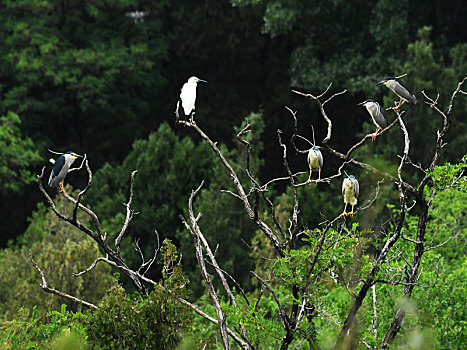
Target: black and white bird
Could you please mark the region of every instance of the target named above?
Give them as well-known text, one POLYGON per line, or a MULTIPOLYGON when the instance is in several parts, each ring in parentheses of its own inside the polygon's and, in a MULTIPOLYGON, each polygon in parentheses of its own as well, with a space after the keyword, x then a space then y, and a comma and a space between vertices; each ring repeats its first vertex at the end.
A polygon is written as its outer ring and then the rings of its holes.
POLYGON ((50 161, 54 166, 50 174, 48 185, 53 188, 56 188, 59 184, 62 192, 66 193, 63 186, 63 182, 65 178, 69 171, 70 167, 76 158, 82 157, 84 156, 79 155, 71 151, 62 154, 55 160, 51 158, 50 161))
POLYGON ((202 82, 207 83, 207 81, 198 78, 192 75, 188 80, 183 86, 181 90, 180 97, 185 116, 190 116, 190 120, 192 123, 193 119, 192 115, 195 109, 196 93, 197 83, 202 82))
POLYGON ((351 175, 343 180, 342 189, 342 194, 344 198, 345 207, 343 213, 338 217, 344 217, 348 215, 353 217, 354 211, 354 207, 357 203, 357 199, 359 194, 359 183, 355 176, 351 175), (347 213, 346 211, 348 203, 352 205, 352 210, 347 213))
POLYGON ((400 79, 396 77, 386 77, 381 81, 376 84, 379 85, 383 84, 401 98, 398 104, 395 109, 397 110, 403 103, 408 102, 415 104, 417 103, 417 99, 410 91, 406 84, 400 79))
POLYGON ((375 132, 372 135, 372 140, 374 141, 378 133, 381 129, 385 129, 389 124, 386 113, 380 104, 374 100, 368 99, 358 104, 358 106, 365 106, 372 119, 377 128, 375 132))
POLYGON ((148 15, 149 13, 149 11, 131 11, 133 12, 128 12, 125 14, 126 16, 134 19, 134 23, 137 24, 143 23, 144 21, 144 17, 148 15))
POLYGON ((316 181, 316 183, 321 180, 320 175, 321 175, 321 171, 323 164, 323 157, 321 152, 317 146, 313 146, 308 152, 307 159, 308 164, 310 173, 307 182, 308 183, 312 182, 311 177, 313 169, 318 171, 318 179, 314 181, 316 181))

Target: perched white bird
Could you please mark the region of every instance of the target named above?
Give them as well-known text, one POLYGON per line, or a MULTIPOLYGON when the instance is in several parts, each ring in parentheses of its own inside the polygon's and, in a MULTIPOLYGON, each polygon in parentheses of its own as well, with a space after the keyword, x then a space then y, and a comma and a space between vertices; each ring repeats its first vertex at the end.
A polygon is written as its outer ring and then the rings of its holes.
POLYGON ((313 146, 309 151, 307 157, 307 161, 309 166, 310 174, 307 183, 311 182, 311 177, 313 169, 314 170, 318 170, 318 180, 316 180, 316 182, 320 181, 321 169, 323 165, 323 157, 321 152, 317 146, 313 146))
POLYGON ((149 11, 131 11, 133 12, 128 12, 127 11, 126 16, 134 19, 134 23, 137 24, 144 22, 144 17, 148 15, 149 13, 149 11))
POLYGON ((181 90, 180 97, 182 104, 183 109, 186 116, 190 116, 195 109, 196 93, 197 82, 202 82, 207 83, 207 81, 198 78, 194 76, 188 79, 187 83, 184 84, 181 90))
POLYGON ((357 203, 357 198, 359 194, 359 184, 357 179, 352 175, 351 175, 344 179, 342 186, 342 192, 344 199, 345 206, 343 213, 339 217, 344 217, 347 215, 353 216, 354 207, 357 203), (352 206, 352 210, 348 214, 346 211, 347 205, 350 203, 352 206))

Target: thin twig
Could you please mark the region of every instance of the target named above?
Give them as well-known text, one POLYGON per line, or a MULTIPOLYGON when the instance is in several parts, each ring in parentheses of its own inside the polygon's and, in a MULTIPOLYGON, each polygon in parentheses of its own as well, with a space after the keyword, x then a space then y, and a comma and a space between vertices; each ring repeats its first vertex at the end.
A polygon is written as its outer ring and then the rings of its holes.
POLYGON ((122 227, 121 231, 115 240, 115 245, 118 254, 121 254, 121 250, 120 245, 122 239, 128 228, 128 227, 132 220, 135 213, 134 212, 131 208, 132 200, 133 200, 134 188, 134 179, 135 175, 137 172, 137 170, 135 170, 131 173, 130 186, 130 192, 129 199, 125 206, 126 208, 126 217, 122 227))
POLYGON ((41 287, 45 292, 53 294, 69 299, 73 301, 91 308, 98 309, 98 307, 97 306, 93 304, 63 292, 49 287, 48 281, 44 273, 41 269, 35 262, 33 259, 31 254, 30 253, 29 258, 34 268, 40 273, 42 280, 41 287))

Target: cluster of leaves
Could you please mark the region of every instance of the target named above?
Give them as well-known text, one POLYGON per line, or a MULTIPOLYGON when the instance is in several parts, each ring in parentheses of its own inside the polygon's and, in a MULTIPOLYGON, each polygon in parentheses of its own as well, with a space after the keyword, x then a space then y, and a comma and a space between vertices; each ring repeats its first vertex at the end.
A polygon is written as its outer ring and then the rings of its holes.
POLYGON ((148 296, 142 296, 138 294, 130 295, 119 285, 113 286, 99 304, 99 309, 89 314, 85 324, 88 330, 88 342, 92 345, 92 349, 100 350, 113 349, 167 349, 175 348, 182 338, 183 333, 191 324, 192 316, 188 309, 177 300, 181 297, 186 297, 188 280, 184 276, 178 258, 176 248, 169 240, 165 240, 161 249, 161 264, 163 268, 163 278, 154 288, 148 296))
POLYGON ((0 117, 0 193, 4 194, 8 191, 18 192, 20 188, 25 184, 30 184, 33 180, 33 176, 30 170, 30 166, 37 163, 41 158, 34 148, 34 142, 29 138, 23 138, 20 128, 21 120, 19 116, 10 111, 5 115, 0 117))
MULTIPOLYGON (((425 253, 418 285, 430 287, 415 289, 412 300, 400 298, 403 285, 387 283, 380 283, 375 286, 375 293, 379 331, 375 342, 371 328, 373 317, 373 300, 371 296, 365 299, 357 317, 359 339, 371 346, 379 346, 397 307, 402 307, 407 315, 401 334, 396 340, 394 347, 418 349, 429 348, 449 349, 466 347, 461 335, 466 331, 464 300, 466 295, 465 282, 460 279, 465 270, 465 237, 461 234, 466 228, 465 186, 457 184, 437 194, 433 203, 430 220, 427 229, 426 248, 441 246, 425 253)), ((341 235, 331 229, 328 233, 330 239, 325 246, 310 276, 311 283, 304 315, 297 330, 293 344, 307 348, 333 349, 335 345, 335 339, 347 314, 352 298, 359 289, 375 262, 374 255, 379 246, 378 242, 384 235, 391 236, 395 228, 390 224, 381 232, 371 232, 359 229, 359 225, 355 223, 341 235)), ((241 324, 246 328, 252 342, 266 348, 275 348, 281 343, 284 333, 275 298, 279 299, 287 312, 294 298, 290 288, 294 285, 300 286, 300 298, 306 285, 311 261, 315 255, 321 230, 305 231, 299 248, 288 251, 288 257, 270 260, 272 248, 260 233, 254 239, 252 255, 257 260, 256 271, 275 291, 275 297, 259 282, 255 283, 256 289, 245 294, 235 291, 239 305, 234 307, 224 300, 223 307, 229 327, 234 328, 241 324)), ((397 244, 397 250, 384 267, 374 278, 397 282, 399 278, 390 279, 395 276, 403 278, 407 260, 413 255, 414 244, 407 240, 400 240, 397 244)), ((218 327, 196 316, 192 328, 195 344, 200 348, 214 344, 218 327)), ((447 164, 436 168, 433 174, 434 183, 441 181, 450 173, 457 177, 466 164, 464 162, 456 165, 447 164)), ((403 230, 403 236, 413 240, 418 224, 418 216, 407 214, 407 223, 403 230)), ((214 314, 214 309, 203 296, 198 302, 207 313, 214 314)), ((276 207, 278 218, 282 220, 281 212, 288 207, 281 201, 276 207)), ((395 222, 399 212, 389 205, 395 222)))
POLYGON ((37 309, 35 305, 30 315, 27 309, 21 308, 13 321, 4 322, 1 327, 2 331, 0 338, 0 343, 2 349, 9 350, 24 349, 65 350, 69 349, 80 350, 87 350, 85 326, 82 324, 85 319, 85 315, 79 312, 74 312, 67 310, 66 305, 62 304, 60 311, 51 311, 47 316, 47 322, 41 322, 37 317, 37 309))
MULTIPOLYGON (((29 228, 22 237, 18 240, 18 244, 0 251, 0 319, 7 319, 13 317, 21 306, 30 309, 36 305, 38 309, 36 317, 42 321, 48 311, 59 309, 61 304, 66 304, 69 309, 77 311, 80 306, 69 300, 50 294, 45 294, 40 290, 41 279, 38 273, 31 264, 29 257, 30 253, 49 278, 50 284, 55 288, 91 302, 98 302, 111 285, 110 267, 102 264, 96 267, 93 273, 77 277, 70 276, 86 268, 100 255, 97 244, 89 237, 85 236, 82 232, 57 218, 53 212, 47 210, 46 206, 41 204, 31 220, 29 228)), ((62 211, 71 211, 72 207, 61 200, 56 206, 62 211)), ((89 221, 88 217, 79 215, 80 220, 84 223, 89 221)))
MULTIPOLYGON (((64 303, 60 308, 55 307, 44 316, 39 317, 38 312, 42 305, 32 307, 31 315, 25 302, 11 320, 3 320, 0 324, 0 347, 5 350, 22 349, 64 350, 69 349, 81 350, 90 349, 96 350, 117 349, 175 349, 182 338, 183 333, 191 324, 192 316, 188 309, 178 301, 178 297, 186 297, 188 280, 184 277, 175 246, 170 241, 165 240, 161 249, 161 264, 163 268, 163 278, 148 296, 126 293, 116 279, 113 285, 99 302, 97 310, 89 309, 83 312, 70 310, 64 303)), ((40 293, 40 297, 44 298, 46 294, 40 293)), ((65 277, 64 272, 56 272, 65 277)), ((40 283, 36 282, 37 289, 40 283)))
POLYGON ((435 169, 430 174, 431 179, 432 177, 434 183, 434 187, 438 190, 443 190, 451 187, 455 187, 461 190, 465 191, 467 188, 467 155, 465 155, 460 163, 454 164, 447 163, 442 166, 435 167, 435 169))
MULTIPOLYGON (((9 109, 26 116, 25 127, 28 133, 41 142, 41 146, 47 148, 46 144, 65 145, 70 149, 85 142, 89 148, 100 148, 103 156, 110 156, 113 148, 130 145, 135 135, 141 135, 144 130, 138 127, 140 118, 150 111, 150 95, 161 88, 166 83, 158 67, 167 54, 167 39, 160 31, 161 21, 155 18, 144 26, 135 26, 131 19, 125 17, 125 12, 131 9, 131 1, 121 0, 110 3, 100 0, 83 5, 80 1, 68 1, 64 3, 53 1, 2 1, 0 8, 0 34, 5 39, 0 52, 0 67, 2 87, 2 109, 9 109), (85 136, 92 133, 94 140, 85 136), (114 137, 117 128, 120 137, 114 137)), ((162 9, 165 2, 161 1, 153 4, 147 4, 147 10, 156 13, 162 9)))

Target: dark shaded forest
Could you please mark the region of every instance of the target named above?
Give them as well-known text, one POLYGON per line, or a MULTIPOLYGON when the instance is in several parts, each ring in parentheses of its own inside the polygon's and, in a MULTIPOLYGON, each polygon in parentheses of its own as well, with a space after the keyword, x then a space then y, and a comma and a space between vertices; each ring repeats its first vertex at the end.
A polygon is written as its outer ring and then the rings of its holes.
POLYGON ((0 349, 213 349, 220 348, 267 349, 466 349, 466 281, 467 119, 467 83, 459 85, 467 74, 467 5, 462 0, 436 1, 380 0, 376 1, 218 0, 195 1, 75 0, 5 0, 0 3, 0 296, 0 349), (181 88, 191 75, 208 81, 197 89, 195 124, 175 121, 181 88), (55 156, 49 150, 82 154, 65 180, 66 194, 46 186, 55 156), (342 180, 352 173, 359 180, 360 192, 354 216, 343 216, 342 180), (394 108, 400 97, 377 83, 387 77, 401 77, 419 101, 394 108), (372 141, 375 127, 366 109, 356 105, 367 99, 377 100, 386 110, 389 126, 372 141), (313 142, 323 152, 322 181, 308 183, 307 153, 313 142), (140 19, 132 18, 133 11, 145 11, 140 19), (50 289, 76 297, 75 301, 50 289))

